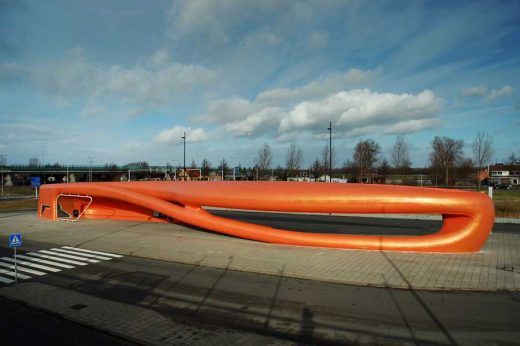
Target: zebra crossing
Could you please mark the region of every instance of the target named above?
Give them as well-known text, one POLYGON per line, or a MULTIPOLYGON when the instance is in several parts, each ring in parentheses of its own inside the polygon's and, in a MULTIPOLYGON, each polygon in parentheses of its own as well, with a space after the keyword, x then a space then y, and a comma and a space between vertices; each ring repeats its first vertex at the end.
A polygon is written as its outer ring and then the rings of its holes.
MULTIPOLYGON (((49 249, 25 253, 17 255, 17 275, 18 280, 27 280, 33 277, 43 276, 50 273, 55 273, 75 268, 123 257, 122 255, 73 247, 67 246, 62 246, 49 249)), ((14 257, 0 257, 0 284, 11 284, 15 282, 14 261, 14 257)))

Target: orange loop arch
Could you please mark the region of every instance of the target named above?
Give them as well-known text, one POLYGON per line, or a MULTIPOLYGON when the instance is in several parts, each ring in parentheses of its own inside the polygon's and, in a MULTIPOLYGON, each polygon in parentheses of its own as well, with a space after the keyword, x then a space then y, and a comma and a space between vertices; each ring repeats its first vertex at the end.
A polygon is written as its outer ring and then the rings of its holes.
MULTIPOLYGON (((221 233, 246 239, 280 244, 350 249, 432 252, 478 252, 491 232, 495 215, 492 201, 485 194, 465 191, 388 185, 273 182, 114 182, 110 183, 82 183, 45 185, 41 187, 38 211, 40 217, 55 220, 57 216, 58 196, 65 194, 92 196, 92 202, 82 217, 133 220, 165 221, 158 217, 159 213, 184 223, 221 233), (308 233, 279 229, 225 218, 213 215, 204 210, 203 206, 263 211, 318 213, 390 214, 439 214, 443 216, 443 225, 437 233, 419 236, 399 236, 308 233)), ((82 202, 80 198, 69 197, 69 208, 81 208, 82 202)), ((60 203, 60 208, 66 208, 66 203, 60 203)))

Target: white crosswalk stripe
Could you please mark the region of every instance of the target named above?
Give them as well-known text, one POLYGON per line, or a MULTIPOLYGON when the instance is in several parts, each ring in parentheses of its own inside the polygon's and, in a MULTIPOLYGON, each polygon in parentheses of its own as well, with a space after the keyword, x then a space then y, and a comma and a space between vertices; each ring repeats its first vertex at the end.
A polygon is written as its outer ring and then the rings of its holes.
POLYGON ((0 282, 8 284, 15 282, 13 281, 15 280, 4 278, 0 276, 0 282))
MULTIPOLYGON (((63 247, 18 254, 16 262, 17 264, 17 278, 24 280, 30 279, 32 277, 23 273, 31 274, 37 276, 43 276, 50 273, 56 273, 68 269, 73 269, 77 266, 84 266, 112 260, 122 258, 122 255, 115 254, 99 251, 77 248, 69 246, 63 246, 63 247)), ((11 257, 0 257, 0 284, 13 284, 15 281, 14 264, 15 260, 11 257)))
POLYGON ((60 248, 52 248, 51 250, 65 253, 69 254, 82 256, 90 258, 98 259, 103 260, 110 260, 113 258, 109 257, 106 257, 95 255, 84 253, 77 251, 73 251, 60 248))
POLYGON ((30 253, 25 253, 25 255, 34 256, 49 259, 56 261, 82 266, 88 265, 88 263, 80 262, 64 258, 59 258, 55 256, 54 257, 52 256, 41 254, 37 252, 28 252, 30 253))
POLYGON ((101 261, 84 258, 78 256, 74 256, 66 254, 53 251, 43 250, 38 251, 47 254, 58 256, 62 257, 75 259, 84 261, 92 263, 98 263, 101 261))
MULTIPOLYGON (((47 273, 43 272, 28 268, 26 268, 23 266, 18 265, 17 268, 18 271, 21 271, 29 273, 35 275, 42 276, 46 274, 47 273)), ((5 264, 7 263, 0 262, 0 266, 15 270, 14 269, 14 265, 10 264, 5 264)))
POLYGON ((76 248, 67 246, 63 246, 62 248, 67 249, 90 253, 95 254, 112 257, 118 258, 122 258, 123 257, 122 255, 114 254, 103 252, 85 249, 80 248, 76 248))
MULTIPOLYGON (((41 265, 32 263, 33 262, 25 261, 21 261, 17 260, 18 264, 44 270, 54 272, 58 272, 62 270, 60 269, 41 265)), ((12 258, 3 257, 2 260, 12 262, 14 263, 16 261, 12 258)))
POLYGON ((18 255, 17 258, 19 258, 41 263, 47 264, 49 265, 67 269, 71 269, 75 267, 70 265, 69 265, 40 259, 38 258, 32 258, 28 256, 20 255, 18 255))
MULTIPOLYGON (((0 273, 5 274, 10 276, 15 277, 15 273, 13 269, 13 271, 9 271, 2 269, 0 269, 0 273)), ((16 276, 20 279, 28 279, 32 277, 24 275, 23 274, 17 273, 16 276)))

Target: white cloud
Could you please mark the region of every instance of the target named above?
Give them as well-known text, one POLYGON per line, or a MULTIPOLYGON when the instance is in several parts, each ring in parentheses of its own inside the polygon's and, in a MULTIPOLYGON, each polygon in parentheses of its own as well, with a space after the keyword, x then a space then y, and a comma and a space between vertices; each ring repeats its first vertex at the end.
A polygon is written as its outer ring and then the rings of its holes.
POLYGON ((52 142, 59 138, 63 139, 70 136, 70 131, 69 133, 64 129, 53 126, 49 126, 43 122, 34 120, 31 122, 0 123, 0 133, 2 133, 2 139, 12 143, 21 143, 34 145, 35 142, 52 142))
POLYGON ((488 91, 487 87, 483 86, 479 86, 475 87, 467 88, 462 91, 462 95, 465 96, 482 96, 486 95, 488 91))
POLYGON ((248 115, 242 120, 229 123, 225 125, 226 130, 238 137, 245 136, 250 136, 267 132, 276 127, 282 117, 285 113, 280 108, 270 107, 248 115))
POLYGON ((170 63, 170 56, 169 52, 165 49, 157 49, 152 55, 150 59, 151 63, 155 66, 162 67, 170 63))
POLYGON ((118 65, 113 65, 105 67, 90 63, 85 56, 85 52, 81 49, 73 49, 66 52, 63 61, 37 67, 32 72, 32 78, 36 86, 59 100, 66 100, 70 98, 80 98, 93 103, 98 99, 114 97, 121 102, 135 104, 145 107, 151 107, 171 104, 190 94, 195 88, 199 92, 216 81, 217 76, 216 72, 203 66, 169 62, 169 54, 163 50, 156 51, 150 59, 150 65, 137 65, 130 68, 118 65))
POLYGON ((201 0, 197 1, 175 1, 170 12, 170 34, 175 38, 189 37, 196 35, 206 37, 206 42, 226 43, 247 38, 251 33, 256 36, 256 30, 260 23, 269 21, 270 23, 275 18, 281 17, 292 8, 297 7, 289 3, 285 4, 277 1, 246 1, 232 0, 222 1, 201 0))
POLYGON ((325 32, 313 32, 309 35, 307 44, 309 48, 316 49, 320 49, 325 48, 328 44, 328 34, 325 32))
POLYGON ((366 89, 360 90, 342 91, 318 101, 305 101, 297 105, 281 122, 279 128, 281 132, 296 130, 314 130, 331 120, 335 126, 345 129, 349 129, 368 126, 374 124, 392 124, 397 122, 418 119, 430 118, 438 114, 442 104, 441 99, 435 96, 433 92, 426 90, 416 95, 408 94, 376 93, 366 89))
POLYGON ((483 86, 473 87, 465 89, 461 92, 463 96, 476 96, 483 97, 483 101, 493 101, 501 97, 510 95, 514 91, 513 87, 507 85, 497 89, 496 88, 492 89, 488 89, 487 87, 483 86))
POLYGON ((289 104, 300 101, 314 99, 329 95, 333 92, 347 89, 353 86, 368 83, 380 73, 381 69, 371 70, 364 70, 353 68, 345 72, 332 75, 326 78, 313 81, 301 87, 295 88, 278 88, 267 90, 258 94, 255 101, 258 103, 270 105, 278 105, 289 104))
POLYGON ((327 78, 316 80, 297 88, 280 88, 270 89, 259 93, 253 101, 237 97, 217 100, 210 102, 206 113, 196 118, 199 123, 210 123, 222 125, 231 133, 238 136, 258 134, 259 130, 266 130, 270 129, 276 131, 280 121, 294 105, 305 100, 315 100, 355 85, 367 83, 379 73, 379 69, 373 70, 351 69, 345 72, 332 75, 327 78))
POLYGON ((489 93, 485 98, 485 101, 492 101, 498 98, 512 94, 513 90, 514 89, 510 86, 505 86, 499 89, 492 89, 489 93))
POLYGON ((259 31, 247 36, 244 40, 244 46, 254 47, 258 45, 263 45, 267 44, 268 45, 273 46, 277 45, 281 43, 281 38, 276 34, 269 31, 259 31))
POLYGON ((161 131, 154 139, 156 143, 163 144, 171 144, 178 143, 182 141, 181 137, 186 133, 186 142, 199 142, 204 141, 208 138, 203 128, 199 128, 193 129, 189 127, 175 126, 175 127, 161 131))
POLYGON ((80 116, 87 117, 101 117, 105 116, 109 113, 108 112, 106 108, 102 106, 93 106, 89 107, 90 106, 83 108, 80 112, 80 116))
POLYGON ((208 113, 200 117, 200 121, 222 124, 242 119, 255 110, 255 108, 250 101, 236 97, 233 98, 218 100, 210 102, 208 106, 208 113))
POLYGON ((376 133, 381 134, 386 134, 390 135, 397 134, 403 134, 417 132, 423 130, 435 128, 439 128, 442 124, 441 120, 437 118, 430 118, 426 119, 419 119, 404 121, 399 121, 393 124, 389 125, 371 125, 362 127, 358 127, 348 131, 347 133, 349 137, 357 137, 361 136, 372 135, 376 133))
POLYGON ((0 63, 0 83, 4 83, 4 82, 8 83, 17 82, 22 80, 28 76, 28 71, 23 68, 16 63, 0 63))
POLYGON ((365 131, 369 126, 384 125, 376 128, 379 133, 399 133, 414 132, 437 126, 441 123, 436 118, 442 106, 442 100, 429 90, 416 94, 400 94, 372 92, 368 89, 357 89, 346 91, 352 85, 369 82, 379 71, 351 69, 345 72, 333 75, 323 79, 316 80, 297 88, 278 88, 266 90, 258 94, 253 101, 237 97, 213 101, 209 105, 205 113, 196 117, 199 123, 219 125, 219 129, 236 137, 251 136, 255 137, 264 135, 276 137, 282 142, 289 137, 286 133, 318 130, 332 120, 336 129, 343 131, 365 131))
POLYGON ((385 128, 383 133, 388 134, 402 134, 407 133, 416 132, 427 129, 437 128, 441 127, 442 123, 441 119, 435 118, 430 118, 426 119, 417 119, 405 121, 402 121, 385 128))

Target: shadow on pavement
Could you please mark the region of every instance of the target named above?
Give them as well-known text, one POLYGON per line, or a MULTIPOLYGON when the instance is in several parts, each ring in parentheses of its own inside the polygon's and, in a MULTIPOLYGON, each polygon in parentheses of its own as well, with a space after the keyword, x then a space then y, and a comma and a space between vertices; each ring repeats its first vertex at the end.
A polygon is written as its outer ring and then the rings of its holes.
MULTIPOLYGON (((408 290, 432 320, 441 332, 444 334, 450 345, 457 345, 457 343, 451 334, 436 315, 433 312, 424 301, 406 278, 399 268, 388 256, 384 251, 379 251, 382 255, 390 264, 398 274, 408 287, 408 290)), ((415 334, 408 321, 402 309, 395 298, 392 292, 387 285, 388 290, 391 296, 393 301, 398 309, 403 320, 408 329, 409 329, 413 339, 415 340, 415 334)))

